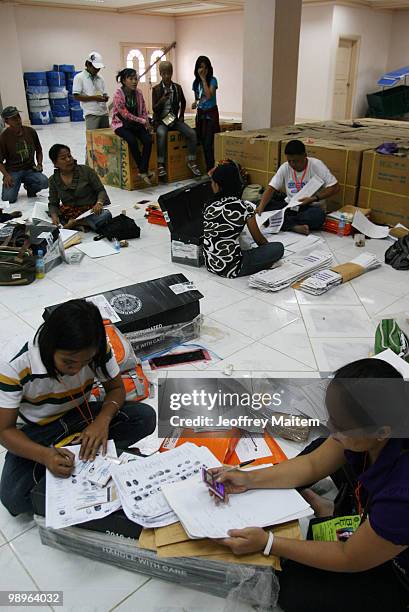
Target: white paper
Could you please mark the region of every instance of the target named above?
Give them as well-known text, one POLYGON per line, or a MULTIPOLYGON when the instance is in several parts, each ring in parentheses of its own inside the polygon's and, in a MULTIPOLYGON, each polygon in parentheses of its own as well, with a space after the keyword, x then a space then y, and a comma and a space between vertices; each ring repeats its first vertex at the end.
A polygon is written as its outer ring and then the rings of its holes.
POLYGON ((32 211, 28 214, 28 218, 31 218, 34 222, 34 220, 39 221, 43 221, 47 223, 52 224, 51 218, 48 214, 48 205, 42 202, 38 201, 34 205, 32 211))
POLYGON ((381 239, 386 238, 389 234, 390 228, 387 226, 383 226, 377 225, 372 222, 360 211, 356 211, 352 223, 353 227, 366 236, 372 238, 377 239, 381 239))
POLYGON ((198 447, 191 443, 185 443, 175 449, 112 468, 112 476, 118 491, 123 509, 128 519, 146 527, 156 527, 168 525, 178 521, 177 517, 168 504, 162 492, 162 488, 165 484, 185 480, 191 482, 199 480, 201 467, 217 467, 221 464, 206 447, 198 447))
MULTIPOLYGON (((75 466, 72 474, 68 479, 55 477, 48 469, 46 473, 46 526, 57 529, 105 517, 120 508, 120 503, 114 486, 109 486, 102 488, 90 482, 89 477, 89 468, 95 463, 88 461, 84 462, 79 459, 80 444, 67 447, 75 456, 75 466)), ((107 454, 113 457, 117 456, 114 440, 108 440, 107 454)))
POLYGON ((300 205, 300 199, 307 198, 311 197, 317 193, 324 183, 322 179, 315 175, 314 175, 298 193, 293 196, 289 202, 289 206, 291 207, 295 206, 300 205))
POLYGON ((385 361, 391 365, 397 370, 401 373, 405 380, 409 380, 409 363, 397 355, 390 349, 386 349, 386 350, 373 356, 373 358, 380 359, 385 361))
POLYGON ((272 453, 263 437, 254 437, 245 432, 242 432, 240 439, 236 446, 235 451, 239 459, 240 463, 254 459, 262 458, 270 456, 272 453))
POLYGON ((199 245, 185 243, 180 241, 172 240, 171 244, 171 248, 173 257, 178 257, 190 259, 197 259, 200 253, 200 249, 199 245))
POLYGON ((91 215, 92 214, 94 214, 92 209, 91 209, 87 211, 86 211, 77 217, 76 216, 75 221, 77 221, 85 218, 91 215))
POLYGON ((118 254, 119 252, 112 245, 109 241, 103 239, 103 240, 89 242, 77 245, 76 244, 76 248, 81 251, 87 255, 91 258, 98 258, 118 254))
POLYGON ((65 243, 73 237, 79 234, 79 232, 75 230, 73 230, 61 228, 59 231, 60 231, 60 236, 63 242, 64 243, 65 243))
POLYGON ((207 486, 201 481, 171 483, 163 487, 163 492, 168 502, 178 517, 188 534, 193 538, 220 538, 227 537, 228 531, 232 529, 239 529, 252 526, 262 527, 281 523, 313 514, 311 508, 298 492, 292 489, 271 489, 251 490, 244 493, 229 496, 229 502, 216 504, 209 495, 207 486))
POLYGON ((91 302, 97 306, 100 312, 103 319, 109 319, 112 323, 116 323, 121 321, 121 319, 113 308, 103 294, 100 294, 86 298, 87 301, 91 302))
POLYGON ((177 295, 190 291, 195 290, 197 290, 197 286, 192 282, 185 282, 183 283, 179 283, 169 286, 170 291, 171 290, 177 295))

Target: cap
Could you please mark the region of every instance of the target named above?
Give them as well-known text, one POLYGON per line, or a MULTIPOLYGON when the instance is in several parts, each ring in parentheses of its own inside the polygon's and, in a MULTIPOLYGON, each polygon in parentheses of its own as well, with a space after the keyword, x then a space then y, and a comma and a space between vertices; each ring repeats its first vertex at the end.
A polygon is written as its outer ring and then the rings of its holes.
POLYGON ((97 52, 93 51, 87 56, 86 61, 89 61, 96 69, 100 69, 105 67, 103 63, 102 55, 97 52))
POLYGON ((4 119, 8 119, 20 114, 21 110, 20 112, 16 107, 12 106, 7 106, 9 107, 4 108, 2 112, 1 113, 1 117, 4 119))

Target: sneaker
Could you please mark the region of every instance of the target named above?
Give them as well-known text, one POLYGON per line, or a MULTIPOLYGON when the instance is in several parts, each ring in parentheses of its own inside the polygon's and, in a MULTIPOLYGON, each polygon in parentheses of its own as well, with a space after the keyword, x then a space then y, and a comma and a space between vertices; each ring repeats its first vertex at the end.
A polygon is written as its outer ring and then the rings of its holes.
POLYGON ((166 169, 164 165, 159 165, 158 168, 158 177, 160 178, 162 178, 166 177, 167 174, 166 169))
POLYGON ((190 169, 194 176, 198 177, 202 175, 201 171, 197 165, 196 162, 189 162, 191 161, 187 162, 187 167, 190 169))
POLYGON ((152 184, 149 177, 147 173, 144 172, 139 174, 140 178, 149 186, 153 185, 152 184))

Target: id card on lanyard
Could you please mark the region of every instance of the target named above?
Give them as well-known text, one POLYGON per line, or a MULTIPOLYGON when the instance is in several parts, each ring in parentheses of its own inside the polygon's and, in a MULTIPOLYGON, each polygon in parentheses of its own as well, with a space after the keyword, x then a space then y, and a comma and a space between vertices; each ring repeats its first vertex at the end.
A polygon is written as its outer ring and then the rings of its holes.
POLYGON ((308 168, 308 159, 307 162, 306 166, 304 170, 300 181, 298 181, 297 177, 297 173, 294 168, 293 170, 294 182, 296 186, 297 192, 300 192, 303 186, 303 184, 308 168))

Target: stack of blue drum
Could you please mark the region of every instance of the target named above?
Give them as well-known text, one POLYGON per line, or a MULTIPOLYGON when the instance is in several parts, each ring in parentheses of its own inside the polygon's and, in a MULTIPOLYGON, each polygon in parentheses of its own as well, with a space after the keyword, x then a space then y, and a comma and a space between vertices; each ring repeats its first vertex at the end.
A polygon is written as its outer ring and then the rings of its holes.
POLYGON ((45 72, 24 72, 24 79, 31 123, 34 125, 45 125, 53 122, 53 116, 51 112, 49 93, 49 89, 47 81, 47 77, 45 72))
POLYGON ((68 91, 69 105, 70 111, 71 121, 75 122, 84 120, 83 112, 79 101, 74 98, 73 93, 73 82, 75 75, 79 73, 74 71, 65 73, 66 81, 66 86, 68 91))
POLYGON ((55 123, 65 123, 70 121, 69 105, 68 100, 68 92, 66 88, 65 78, 65 74, 66 73, 54 70, 46 73, 49 90, 50 103, 55 123))

